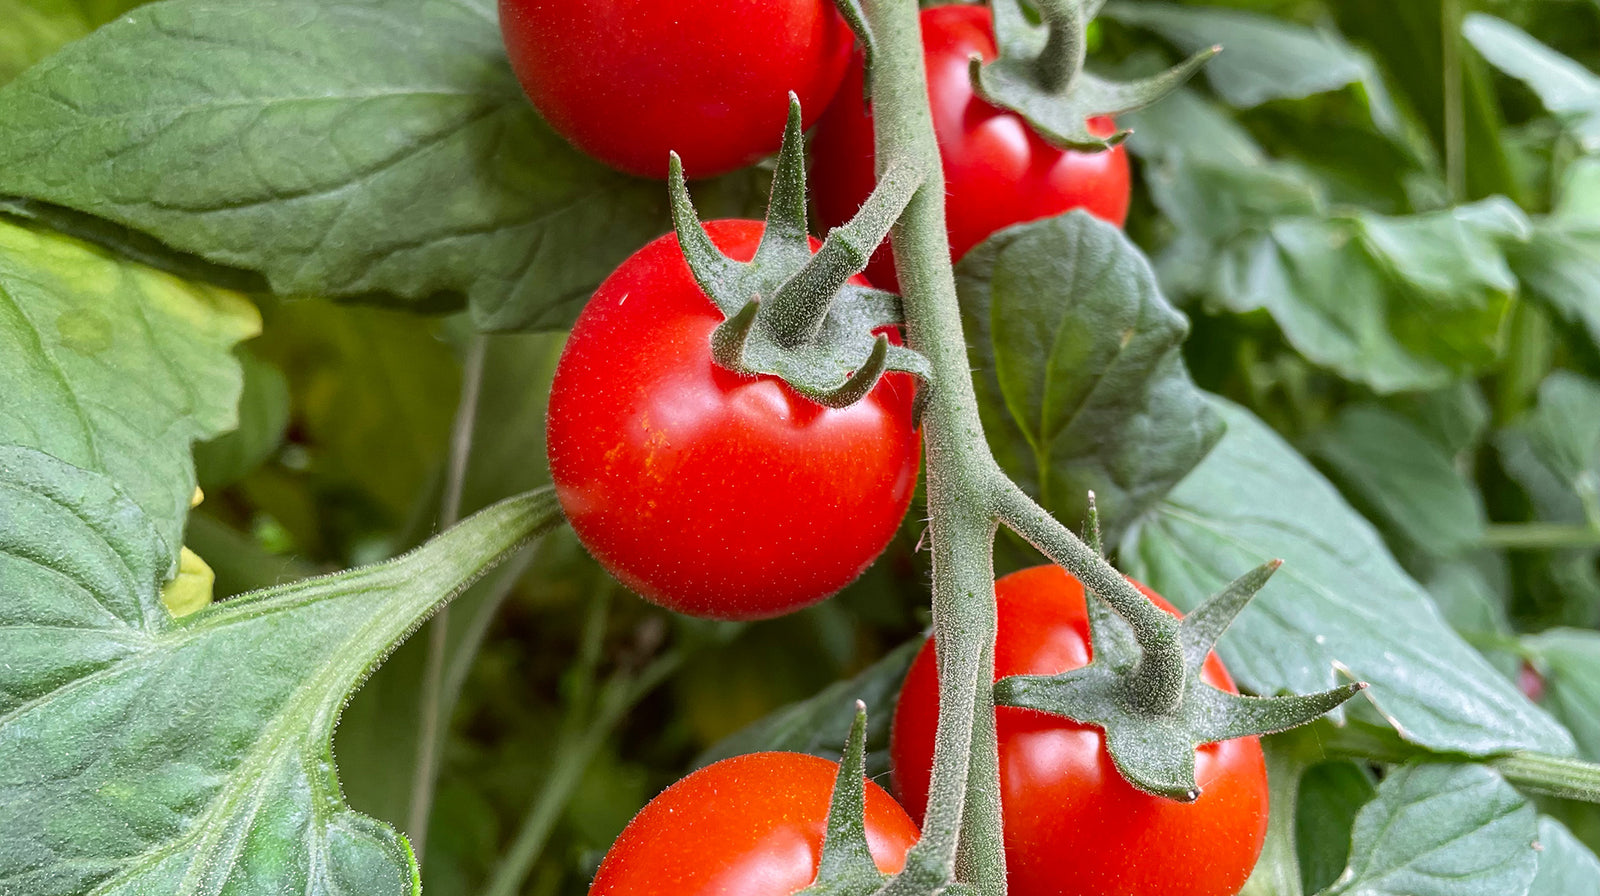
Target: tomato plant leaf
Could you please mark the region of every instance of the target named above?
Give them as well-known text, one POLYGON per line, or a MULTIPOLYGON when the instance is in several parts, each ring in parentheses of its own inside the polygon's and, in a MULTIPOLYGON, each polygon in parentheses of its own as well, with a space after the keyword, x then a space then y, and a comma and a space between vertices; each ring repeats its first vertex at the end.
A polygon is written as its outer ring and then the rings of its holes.
POLYGON ((1376 796, 1358 813, 1352 833, 1352 855, 1347 871, 1325 892, 1326 896, 1518 896, 1527 892, 1536 872, 1536 815, 1531 804, 1491 769, 1475 765, 1411 763, 1394 770, 1379 787, 1376 796))
POLYGON ((250 351, 242 349, 237 353, 243 376, 243 384, 238 407, 238 424, 235 429, 209 441, 195 445, 194 457, 201 487, 209 490, 233 484, 265 462, 282 444, 289 422, 291 408, 288 383, 282 372, 250 351))
POLYGON ((1561 823, 1549 817, 1541 817, 1539 821, 1538 840, 1540 848, 1537 874, 1529 891, 1529 896, 1600 896, 1600 859, 1561 823))
POLYGON ((1222 640, 1218 648, 1239 683, 1259 693, 1314 692, 1336 684, 1336 670, 1372 685, 1366 694, 1409 740, 1432 749, 1483 754, 1519 748, 1569 754, 1571 738, 1553 719, 1527 701, 1445 623, 1421 587, 1397 565, 1374 531, 1301 456, 1246 410, 1217 397, 1211 403, 1228 424, 1227 434, 1207 458, 1131 531, 1120 555, 1128 571, 1189 610, 1196 596, 1217 592, 1239 570, 1268 557, 1284 558, 1284 566, 1222 640))
POLYGON ((1114 543, 1121 529, 1160 498, 1200 460, 1221 435, 1221 424, 1191 380, 1178 349, 1188 332, 1188 320, 1163 298, 1147 261, 1118 229, 1078 210, 1064 216, 1006 229, 973 249, 958 266, 957 281, 984 423, 992 446, 1009 472, 1058 518, 1075 524, 1085 518, 1087 491, 1094 490, 1108 543, 1114 543))
POLYGON ((1352 501, 1383 528, 1398 535, 1403 543, 1433 556, 1450 557, 1477 545, 1484 532, 1487 517, 1478 491, 1457 469, 1445 449, 1405 417, 1377 405, 1365 404, 1348 406, 1313 442, 1313 455, 1327 465, 1352 501))
POLYGON ((1376 789, 1367 768, 1354 761, 1339 760, 1316 764, 1300 777, 1295 818, 1295 837, 1303 891, 1314 893, 1332 884, 1348 864, 1353 823, 1360 810, 1375 795, 1376 789))
POLYGON ((1509 299, 1518 287, 1506 254, 1531 238, 1531 224, 1520 210, 1502 197, 1421 214, 1387 215, 1359 209, 1334 211, 1319 184, 1299 166, 1271 160, 1220 109, 1190 97, 1141 112, 1136 126, 1154 130, 1157 136, 1129 144, 1151 162, 1147 178, 1153 199, 1178 230, 1156 258, 1163 284, 1176 296, 1204 298, 1209 306, 1243 314, 1263 310, 1270 314, 1292 346, 1308 360, 1382 392, 1438 388, 1499 360, 1509 299), (1220 147, 1192 147, 1186 130, 1222 136, 1220 147))
POLYGON ((6 28, 0 30, 0 84, 4 84, 29 66, 45 58, 67 42, 83 37, 95 28, 145 1, 143 0, 0 0, 0 20, 7 23, 6 28))
POLYGON ((1600 384, 1570 371, 1554 371, 1540 384, 1537 406, 1520 420, 1496 434, 1495 443, 1507 470, 1527 492, 1542 519, 1600 526, 1600 384))
POLYGON ((1532 653, 1532 661, 1544 679, 1545 693, 1543 705, 1568 726, 1577 743, 1579 756, 1591 761, 1600 761, 1600 632, 1565 628, 1557 628, 1524 638, 1522 643, 1532 653))
POLYGON ((0 705, 0 880, 28 894, 288 892, 315 894, 416 894, 416 866, 401 835, 343 805, 328 741, 343 702, 381 657, 431 612, 499 558, 560 518, 548 491, 508 499, 397 560, 242 596, 174 621, 159 603, 158 587, 168 561, 161 538, 149 517, 105 478, 26 448, 3 448, 0 455, 0 629, 7 656, 0 705))
POLYGON ((1577 161, 1568 169, 1551 214, 1536 220, 1529 244, 1513 255, 1513 267, 1532 297, 1542 301, 1559 315, 1585 331, 1596 346, 1600 346, 1600 159, 1589 158, 1577 161))
POLYGON ((1335 33, 1328 30, 1307 28, 1279 19, 1238 10, 1213 7, 1183 7, 1165 3, 1117 2, 1109 4, 1101 15, 1154 31, 1186 54, 1221 44, 1224 51, 1202 69, 1218 94, 1234 107, 1249 108, 1270 100, 1303 97, 1341 88, 1364 77, 1365 61, 1335 33))
POLYGON ((259 314, 238 294, 200 286, 114 258, 78 242, 0 221, 0 382, 7 384, 0 408, 0 443, 30 446, 81 467, 108 474, 150 515, 175 560, 196 480, 190 453, 191 443, 234 428, 242 376, 231 347, 259 330, 259 314))
POLYGON ((466 298, 484 327, 565 326, 594 286, 626 253, 666 228, 666 195, 659 185, 615 173, 577 153, 543 125, 524 97, 505 59, 493 6, 481 0, 275 0, 246 4, 212 0, 169 0, 142 8, 71 45, 0 90, 0 191, 83 211, 153 235, 170 247, 228 267, 260 271, 278 293, 341 296, 385 295, 424 307, 466 298))
POLYGON ((1553 50, 1509 22, 1481 13, 1471 13, 1463 22, 1463 34, 1488 62, 1506 74, 1523 82, 1536 94, 1547 109, 1568 121, 1573 133, 1588 153, 1600 150, 1600 78, 1575 61, 1553 50))

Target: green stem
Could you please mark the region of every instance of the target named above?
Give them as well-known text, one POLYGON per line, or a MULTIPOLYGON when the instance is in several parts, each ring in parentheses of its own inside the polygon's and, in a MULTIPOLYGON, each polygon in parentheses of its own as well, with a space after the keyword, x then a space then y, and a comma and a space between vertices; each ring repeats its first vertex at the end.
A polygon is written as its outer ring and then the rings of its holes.
MULTIPOLYGON (((440 755, 449 716, 444 697, 444 672, 448 657, 450 608, 446 603, 429 624, 428 651, 419 698, 418 745, 413 771, 406 830, 419 865, 423 859, 440 755)), ((440 529, 447 529, 458 520, 485 364, 487 336, 476 333, 469 344, 460 395, 452 429, 445 486, 439 517, 440 529)))
POLYGON ((1081 0, 1035 0, 1035 4, 1048 30, 1047 42, 1036 62, 1036 70, 1040 86, 1052 93, 1064 92, 1081 71, 1086 58, 1085 23, 1081 0))
POLYGON ((831 229, 822 246, 801 271, 788 281, 761 309, 758 320, 781 346, 793 347, 814 342, 819 338, 834 298, 849 279, 865 268, 877 246, 881 244, 907 203, 923 182, 921 165, 901 164, 885 172, 857 213, 847 224, 831 229))
POLYGON ((1298 856, 1295 825, 1300 783, 1308 764, 1293 744, 1281 738, 1269 738, 1264 743, 1269 785, 1269 815, 1266 839, 1255 869, 1238 896, 1302 896, 1303 892, 1298 856))
POLYGON ((1004 893, 1004 863, 999 825, 998 788, 973 794, 994 804, 969 815, 966 808, 971 757, 978 752, 984 776, 996 750, 991 724, 975 725, 981 690, 993 685, 992 649, 996 625, 991 551, 995 525, 986 491, 999 469, 987 451, 969 371, 945 224, 944 182, 929 108, 917 4, 908 0, 868 0, 862 5, 876 45, 871 84, 879 173, 908 162, 921 168, 925 179, 893 230, 892 246, 904 294, 908 343, 927 357, 935 383, 923 420, 933 564, 933 620, 940 681, 940 706, 928 803, 922 838, 907 857, 906 870, 885 889, 888 894, 932 893, 953 876, 959 849, 965 874, 985 896, 1004 893), (964 821, 983 825, 964 829, 964 821))
POLYGON ((1159 609, 1092 548, 1058 522, 1011 481, 1001 476, 999 481, 998 508, 1001 519, 1053 561, 1073 574, 1129 623, 1141 648, 1141 659, 1135 674, 1132 698, 1153 713, 1172 712, 1182 700, 1186 675, 1183 648, 1177 637, 1179 620, 1159 609))
POLYGON ((1425 757, 1443 761, 1480 762, 1495 769, 1511 783, 1525 790, 1583 802, 1600 803, 1600 765, 1580 760, 1527 751, 1482 758, 1445 754, 1435 754, 1405 741, 1392 731, 1375 727, 1351 725, 1341 728, 1322 724, 1319 742, 1328 755, 1349 757, 1388 764, 1399 764, 1414 758, 1425 757))
POLYGON ((1579 760, 1523 751, 1494 758, 1487 762, 1513 784, 1530 791, 1562 798, 1600 804, 1600 765, 1579 760))
POLYGON ((1141 693, 1153 704, 1172 706, 1182 691, 1183 659, 1173 618, 1159 611, 1095 552, 1031 501, 1004 475, 987 448, 972 382, 945 226, 944 182, 928 102, 917 4, 906 0, 867 0, 862 5, 876 49, 870 79, 879 174, 916 165, 925 178, 893 230, 892 245, 904 297, 908 344, 927 358, 934 382, 923 420, 927 493, 932 546, 934 639, 939 660, 940 708, 923 836, 907 857, 906 869, 884 891, 892 896, 932 893, 953 876, 959 859, 961 878, 986 896, 1001 896, 1005 889, 996 750, 991 703, 995 628, 992 551, 997 524, 1003 516, 1037 544, 1050 545, 1053 557, 1130 619, 1146 648, 1141 693))
MULTIPOLYGON (((999 798, 971 798, 972 794, 999 794, 1001 786, 998 752, 986 746, 997 743, 996 721, 993 698, 993 687, 981 687, 977 689, 971 754, 967 785, 969 797, 966 801, 962 830, 967 833, 958 844, 956 872, 959 879, 979 882, 975 887, 985 896, 1004 896, 1005 889, 996 885, 1005 880, 1004 851, 993 847, 997 840, 985 841, 975 833, 987 831, 989 836, 998 837, 1002 829, 999 798)), ((992 645, 980 659, 980 668, 992 669, 994 665, 992 645)))
POLYGON ((1461 51, 1462 8, 1460 0, 1441 0, 1441 27, 1443 128, 1447 185, 1453 200, 1459 202, 1466 198, 1466 149, 1461 51))
POLYGON ((1526 550, 1600 547, 1600 530, 1584 524, 1531 522, 1491 524, 1487 525, 1480 544, 1491 547, 1526 550))

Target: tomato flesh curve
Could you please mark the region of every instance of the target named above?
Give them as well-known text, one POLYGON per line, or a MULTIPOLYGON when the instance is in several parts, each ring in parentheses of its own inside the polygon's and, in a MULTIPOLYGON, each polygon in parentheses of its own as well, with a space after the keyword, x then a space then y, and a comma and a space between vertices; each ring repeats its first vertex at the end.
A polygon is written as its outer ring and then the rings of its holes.
MULTIPOLYGON (((968 61, 974 54, 991 61, 997 54, 988 6, 946 5, 922 10, 921 21, 930 104, 946 182, 947 220, 952 256, 956 260, 992 233, 1010 225, 1060 214, 1078 207, 1121 227, 1130 201, 1130 171, 1125 149, 1120 145, 1104 152, 1063 151, 1046 143, 1019 115, 999 109, 974 95, 968 61)), ((812 149, 812 175, 818 215, 824 226, 837 226, 849 220, 875 184, 873 122, 863 98, 863 67, 858 56, 835 100, 818 124, 812 149)), ((866 273, 875 284, 896 290, 897 282, 887 244, 879 249, 866 273)), ((1108 118, 1091 119, 1090 132, 1106 136, 1115 129, 1108 118)))
MULTIPOLYGON (((811 885, 817 873, 826 826, 827 812, 838 765, 820 757, 794 753, 770 752, 737 756, 712 764, 681 779, 648 803, 623 831, 602 862, 589 892, 591 896, 785 896, 811 885)), ((865 795, 866 836, 875 865, 884 873, 897 873, 919 833, 914 823, 882 788, 868 780, 865 795)))
POLYGON ((584 152, 622 171, 650 177, 666 177, 669 151, 679 152, 689 177, 711 176, 741 168, 778 149, 787 116, 789 91, 797 93, 804 111, 815 117, 829 104, 849 64, 855 38, 829 0, 499 0, 501 26, 511 63, 526 93, 550 125, 584 152))
MULTIPOLYGON (((1104 747, 1101 730, 1034 710, 999 706, 996 713, 1009 896, 1232 896, 1243 886, 1261 850, 1266 830, 1268 795, 1264 757, 1257 737, 1243 738, 1203 746, 1197 750, 1196 775, 1203 794, 1194 803, 1184 804, 1137 791, 1119 775, 1104 747)), ((1057 566, 1039 566, 1004 576, 995 583, 999 610, 994 679, 1017 674, 1054 674, 1084 665, 1091 659, 1084 591, 1079 582, 1057 566)), ((897 793, 912 817, 920 819, 925 811, 938 709, 937 678, 932 640, 918 654, 903 687, 891 734, 892 774, 897 793)), ((1236 688, 1214 653, 1204 664, 1203 680, 1232 693, 1236 688)), ((1176 615, 1171 605, 1140 585, 1156 604, 1176 615)))
MULTIPOLYGON (((845 408, 827 408, 800 395, 774 376, 745 377, 714 364, 710 351, 711 334, 724 318, 693 279, 673 234, 642 247, 603 283, 578 318, 557 366, 548 413, 548 453, 556 494, 576 534, 597 560, 621 582, 650 601, 686 614, 723 619, 753 619, 779 615, 819 601, 849 584, 879 556, 904 517, 914 490, 921 447, 910 416, 916 383, 907 374, 887 373, 865 398, 845 408)), ((728 220, 705 225, 714 243, 733 259, 749 260, 764 230, 760 221, 728 220)))

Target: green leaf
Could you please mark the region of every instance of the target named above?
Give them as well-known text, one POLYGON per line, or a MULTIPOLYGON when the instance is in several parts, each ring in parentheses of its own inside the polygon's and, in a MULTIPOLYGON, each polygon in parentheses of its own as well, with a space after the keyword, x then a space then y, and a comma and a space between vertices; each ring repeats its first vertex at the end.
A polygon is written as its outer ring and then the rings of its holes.
POLYGON ((264 0, 243 4, 218 0, 166 0, 140 9, 61 51, 0 90, 0 191, 63 206, 151 234, 172 248, 224 266, 262 272, 278 293, 360 297, 377 293, 426 308, 468 297, 478 325, 493 328, 566 326, 594 286, 624 255, 666 228, 665 192, 660 185, 615 173, 580 155, 541 123, 507 66, 493 6, 483 0, 264 0))
POLYGON ((1533 91, 1548 110, 1566 120, 1586 152, 1600 151, 1600 78, 1575 61, 1551 49, 1514 25, 1486 14, 1472 13, 1463 21, 1463 33, 1488 62, 1506 74, 1523 82, 1533 91))
POLYGON ((289 422, 291 402, 288 383, 281 371, 249 351, 241 349, 238 354, 243 374, 243 390, 239 400, 238 424, 235 429, 217 438, 195 445, 194 456, 200 485, 206 489, 221 488, 238 481, 266 461, 281 446, 289 422))
POLYGON ((1313 443, 1313 455, 1328 465, 1353 502, 1384 528, 1397 534, 1406 543, 1432 556, 1449 557, 1474 547, 1482 537, 1487 516, 1475 486, 1458 470, 1445 450, 1405 417, 1376 405, 1362 404, 1347 406, 1327 429, 1318 434, 1313 443))
POLYGON ((1187 55, 1220 44, 1224 51, 1202 69, 1215 91, 1233 107, 1249 108, 1274 99, 1297 99, 1340 88, 1362 79, 1365 69, 1364 60, 1336 34, 1328 30, 1308 28, 1279 19, 1232 9, 1213 7, 1185 7, 1162 3, 1115 2, 1102 11, 1102 16, 1155 31, 1187 55))
POLYGON ((1558 628, 1523 638, 1523 642, 1545 683, 1544 706, 1568 727, 1577 743, 1579 756, 1592 762, 1600 762, 1600 632, 1576 629, 1558 628))
POLYGON ((78 466, 108 474, 150 515, 175 560, 196 482, 190 444, 234 427, 242 373, 230 349, 259 330, 256 309, 237 294, 191 284, 117 259, 75 241, 0 222, 0 382, 5 383, 5 399, 0 402, 0 443, 30 446, 78 466))
POLYGON ((1540 817, 1538 835, 1540 848, 1537 875, 1529 891, 1529 896, 1600 896, 1600 859, 1559 822, 1549 817, 1540 817))
POLYGON ((1393 770, 1379 787, 1376 797, 1358 814, 1352 834, 1352 860, 1343 877, 1324 893, 1328 896, 1519 896, 1526 893, 1536 871, 1536 816, 1532 805, 1492 770, 1481 766, 1414 763, 1393 770))
POLYGON ((1541 381, 1537 406, 1513 425, 1497 433, 1495 441, 1507 470, 1525 488, 1541 518, 1553 521, 1600 524, 1600 384, 1569 371, 1557 370, 1541 381))
POLYGON ((1360 764, 1350 761, 1330 761, 1313 766, 1301 776, 1295 816, 1295 837, 1304 893, 1315 893, 1332 884, 1347 865, 1350 854, 1352 828, 1359 811, 1377 792, 1370 775, 1360 764))
POLYGON ((1085 518, 1087 491, 1095 491, 1102 524, 1111 539, 1159 499, 1200 460, 1222 434, 1220 424, 1185 369, 1179 347, 1188 333, 1188 320, 1163 298, 1147 261, 1118 229, 1078 210, 1067 215, 1003 230, 976 247, 958 266, 957 281, 984 423, 992 445, 1008 470, 1057 517, 1074 525, 1085 518))
POLYGON ((1232 312, 1268 310, 1296 349, 1309 360, 1382 392, 1435 388, 1495 362, 1500 354, 1503 324, 1515 284, 1500 246, 1525 236, 1520 210, 1501 199, 1486 202, 1430 214, 1396 218, 1361 212, 1346 218, 1288 218, 1265 222, 1265 230, 1244 233, 1222 245, 1211 293, 1232 312))
POLYGON ((61 45, 84 36, 98 26, 139 5, 143 0, 0 0, 0 22, 6 22, 6 27, 0 30, 0 84, 4 84, 25 69, 56 51, 61 45))
POLYGON ((1571 739, 1551 718, 1531 704, 1446 625, 1420 586, 1399 568, 1373 530, 1306 461, 1249 412, 1222 399, 1212 399, 1229 428, 1220 444, 1130 535, 1120 554, 1128 570, 1185 609, 1224 586, 1237 572, 1270 558, 1284 558, 1284 566, 1222 640, 1219 648, 1238 682, 1257 693, 1318 691, 1333 686, 1342 674, 1371 684, 1366 695, 1410 741, 1433 749, 1484 754, 1519 748, 1569 754, 1571 739))
POLYGON ((865 702, 869 718, 878 720, 868 728, 867 750, 879 753, 878 762, 868 755, 868 773, 871 777, 886 770, 883 753, 887 748, 890 722, 903 679, 924 639, 918 637, 899 646, 851 679, 840 681, 799 702, 789 704, 712 745, 693 761, 696 768, 736 755, 771 750, 809 753, 838 761, 854 719, 856 699, 865 702))
POLYGON ((1530 243, 1512 255, 1513 267, 1532 298, 1538 299, 1575 326, 1582 328, 1595 346, 1600 347, 1600 159, 1588 158, 1575 162, 1568 170, 1551 214, 1535 221, 1530 243))
POLYGON ((417 551, 387 563, 246 595, 175 621, 161 608, 157 589, 168 559, 152 521, 101 475, 76 468, 29 449, 5 448, 0 453, 0 633, 5 645, 0 719, 0 880, 29 895, 191 893, 416 894, 416 867, 403 836, 343 805, 328 742, 343 702, 381 657, 433 610, 508 552, 560 518, 547 492, 510 499, 466 521, 417 551))
POLYGON ((1362 210, 1331 211, 1320 184, 1298 166, 1271 160, 1218 107, 1182 94, 1141 113, 1133 124, 1141 129, 1130 145, 1152 161, 1145 174, 1154 201, 1178 231, 1156 258, 1163 285, 1176 295, 1204 297, 1209 305, 1237 313, 1268 312, 1297 351, 1312 362, 1382 392, 1439 388, 1498 361, 1504 321, 1517 285, 1505 253, 1530 238, 1530 223, 1518 208, 1500 196, 1423 215, 1388 216, 1362 210))

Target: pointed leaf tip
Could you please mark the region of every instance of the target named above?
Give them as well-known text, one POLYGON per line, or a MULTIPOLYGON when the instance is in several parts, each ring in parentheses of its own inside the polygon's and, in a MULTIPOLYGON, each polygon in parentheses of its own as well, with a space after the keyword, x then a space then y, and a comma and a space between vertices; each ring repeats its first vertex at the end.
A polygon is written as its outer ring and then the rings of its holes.
POLYGON ((1273 559, 1240 576, 1185 617, 1180 624, 1180 636, 1183 640, 1186 660, 1190 669, 1199 669, 1219 639, 1237 616, 1282 565, 1282 559, 1273 559))

